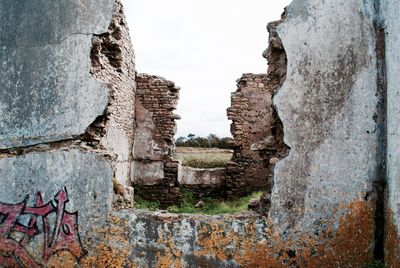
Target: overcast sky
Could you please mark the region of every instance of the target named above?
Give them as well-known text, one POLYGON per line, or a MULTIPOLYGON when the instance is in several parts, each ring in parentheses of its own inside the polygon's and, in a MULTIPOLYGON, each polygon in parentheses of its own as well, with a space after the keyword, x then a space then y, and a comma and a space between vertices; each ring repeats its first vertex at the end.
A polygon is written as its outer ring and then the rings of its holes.
POLYGON ((267 63, 261 53, 266 49, 268 34, 266 28, 268 22, 279 19, 284 7, 288 5, 291 0, 123 0, 126 14, 136 55, 136 66, 138 72, 162 76, 175 82, 177 86, 181 87, 179 104, 177 112, 182 118, 178 123, 178 131, 177 136, 187 136, 190 132, 202 137, 212 133, 221 137, 230 136, 230 122, 226 115, 226 110, 230 105, 230 93, 236 90, 236 80, 244 73, 266 73, 267 63))

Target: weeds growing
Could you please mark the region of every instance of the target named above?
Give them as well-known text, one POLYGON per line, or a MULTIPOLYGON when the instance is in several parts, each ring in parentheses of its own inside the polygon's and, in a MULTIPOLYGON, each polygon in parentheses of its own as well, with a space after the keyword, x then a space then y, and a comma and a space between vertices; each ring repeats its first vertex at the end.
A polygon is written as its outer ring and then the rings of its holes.
POLYGON ((151 211, 155 211, 160 209, 160 203, 156 201, 149 201, 144 199, 138 195, 135 195, 134 200, 134 207, 138 209, 145 209, 151 211))
MULTIPOLYGON (((196 205, 200 200, 194 197, 192 193, 184 189, 181 190, 182 198, 182 202, 180 206, 172 206, 166 209, 168 212, 173 213, 203 214, 206 215, 233 214, 240 212, 246 211, 248 203, 251 199, 261 197, 262 192, 256 192, 248 196, 239 199, 234 201, 227 201, 220 199, 206 198, 200 199, 204 202, 204 206, 200 207, 196 207, 196 205)), ((152 201, 147 201, 142 198, 138 196, 135 196, 135 208, 148 210, 155 211, 160 209, 160 203, 152 201)))

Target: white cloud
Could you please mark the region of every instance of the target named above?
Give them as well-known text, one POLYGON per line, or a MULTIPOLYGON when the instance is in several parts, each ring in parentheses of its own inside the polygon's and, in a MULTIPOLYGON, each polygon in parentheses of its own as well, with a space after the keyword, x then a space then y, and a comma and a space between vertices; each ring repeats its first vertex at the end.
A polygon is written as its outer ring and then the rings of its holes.
POLYGON ((226 115, 226 110, 230 105, 230 93, 236 90, 236 79, 240 78, 242 73, 265 73, 267 69, 267 61, 260 56, 267 46, 267 35, 266 26, 268 22, 279 19, 284 7, 289 4, 290 0, 168 0, 123 0, 124 7, 136 53, 136 63, 138 72, 160 75, 175 82, 182 90, 177 112, 183 117, 178 123, 178 136, 185 136, 190 133, 198 135, 206 135, 214 133, 220 136, 230 136, 229 122, 226 115))

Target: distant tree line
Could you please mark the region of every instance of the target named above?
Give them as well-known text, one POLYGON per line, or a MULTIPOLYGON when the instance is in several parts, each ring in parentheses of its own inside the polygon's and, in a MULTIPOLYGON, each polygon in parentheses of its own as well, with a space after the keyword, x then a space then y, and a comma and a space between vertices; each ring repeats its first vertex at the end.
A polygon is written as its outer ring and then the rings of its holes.
POLYGON ((232 138, 228 137, 220 138, 216 135, 214 134, 210 134, 206 137, 198 137, 194 134, 190 134, 186 137, 178 137, 175 142, 177 147, 192 147, 211 148, 230 149, 232 148, 230 144, 232 142, 232 138))

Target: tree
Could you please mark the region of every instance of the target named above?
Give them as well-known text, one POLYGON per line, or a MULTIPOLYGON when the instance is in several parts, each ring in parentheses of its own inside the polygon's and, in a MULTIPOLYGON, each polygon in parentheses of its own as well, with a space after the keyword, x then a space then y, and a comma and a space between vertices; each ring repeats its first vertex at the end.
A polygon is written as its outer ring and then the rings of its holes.
POLYGON ((176 140, 175 144, 177 145, 175 146, 181 146, 179 147, 185 146, 186 138, 184 137, 178 137, 176 140))
POLYGON ((208 141, 208 146, 209 148, 213 147, 217 147, 218 146, 219 138, 217 135, 213 134, 209 134, 207 137, 208 141))
POLYGON ((231 145, 232 141, 232 138, 227 137, 223 138, 219 138, 217 135, 213 134, 209 134, 206 138, 202 137, 198 137, 194 134, 190 134, 186 137, 178 137, 175 142, 176 146, 181 147, 196 147, 211 148, 213 147, 223 149, 232 149, 231 145))

